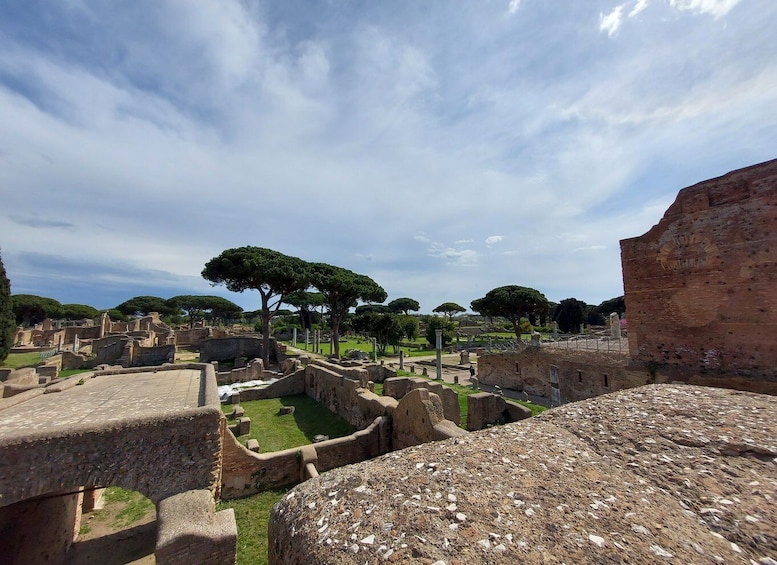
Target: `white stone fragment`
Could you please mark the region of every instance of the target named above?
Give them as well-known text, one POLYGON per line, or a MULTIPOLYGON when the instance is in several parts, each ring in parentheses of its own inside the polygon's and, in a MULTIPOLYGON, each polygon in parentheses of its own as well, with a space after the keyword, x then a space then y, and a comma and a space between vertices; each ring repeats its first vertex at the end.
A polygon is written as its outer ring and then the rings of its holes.
POLYGON ((290 500, 295 497, 295 492, 293 491, 286 496, 286 500, 290 500))
POLYGON ((505 545, 500 543, 493 548, 494 551, 498 553, 502 553, 506 551, 507 549, 505 545))
POLYGON ((457 501, 457 497, 454 494, 450 493, 447 496, 447 500, 450 502, 455 502, 457 501))
POLYGON ((595 545, 600 548, 604 547, 605 543, 604 537, 603 539, 602 537, 592 534, 591 533, 588 537, 589 541, 595 545))
POLYGON ((459 512, 460 513, 457 513, 455 517, 459 522, 463 522, 467 519, 467 515, 463 513, 459 512))
POLYGON ((632 532, 645 535, 650 535, 650 531, 646 528, 644 526, 632 524, 631 527, 632 532))
POLYGON ((489 540, 487 539, 482 539, 477 542, 483 549, 489 549, 491 548, 491 544, 489 540))
POLYGON ((366 491, 367 490, 367 486, 365 485, 361 485, 353 490, 356 492, 361 493, 362 493, 366 491))
POLYGON ((755 523, 759 522, 759 519, 756 517, 750 515, 746 515, 745 518, 746 521, 750 523, 755 523))
POLYGON ((528 517, 530 517, 534 515, 535 513, 533 509, 531 508, 527 508, 525 511, 525 515, 528 517))
POLYGON ((446 509, 447 510, 451 512, 455 512, 457 508, 457 505, 455 504, 451 504, 447 506, 446 509))
POLYGON ((649 548, 651 552, 653 552, 656 556, 664 558, 670 558, 674 557, 673 554, 664 549, 660 546, 655 544, 651 544, 649 548))
POLYGON ((742 553, 742 551, 736 543, 732 542, 731 543, 731 549, 737 553, 742 553))
POLYGON ((356 554, 359 552, 359 548, 358 544, 352 544, 350 547, 350 551, 356 554))
POLYGON ((374 534, 371 534, 361 540, 360 543, 370 545, 374 544, 375 538, 374 534))

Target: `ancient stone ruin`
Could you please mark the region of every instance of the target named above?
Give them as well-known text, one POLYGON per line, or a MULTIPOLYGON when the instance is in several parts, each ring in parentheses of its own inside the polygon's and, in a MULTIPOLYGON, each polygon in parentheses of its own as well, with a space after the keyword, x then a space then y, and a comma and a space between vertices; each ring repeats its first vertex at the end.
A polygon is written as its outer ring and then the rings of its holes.
POLYGON ((584 349, 519 346, 515 351, 481 355, 478 361, 481 382, 519 390, 541 398, 553 406, 650 383, 682 382, 772 394, 777 394, 777 348, 773 337, 777 329, 777 159, 730 173, 681 190, 658 224, 642 236, 621 241, 625 298, 629 323, 628 352, 584 349))
POLYGON ((777 347, 774 337, 777 332, 777 176, 777 160, 746 168, 683 189, 658 224, 642 236, 621 242, 625 295, 631 331, 629 344, 632 360, 646 366, 657 366, 673 380, 705 383, 777 394, 777 347))
POLYGON ((777 448, 773 415, 777 405, 775 397, 720 389, 690 386, 650 385, 556 408, 536 418, 386 454, 371 461, 332 470, 293 489, 274 510, 269 530, 271 564, 445 563, 450 564, 530 563, 772 563, 777 553, 777 448))

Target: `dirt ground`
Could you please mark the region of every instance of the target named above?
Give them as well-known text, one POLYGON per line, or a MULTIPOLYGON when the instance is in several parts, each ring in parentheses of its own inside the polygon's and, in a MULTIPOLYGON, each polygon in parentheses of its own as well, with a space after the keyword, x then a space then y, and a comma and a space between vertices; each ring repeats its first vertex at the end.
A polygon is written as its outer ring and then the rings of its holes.
POLYGON ((82 516, 81 532, 66 556, 68 565, 115 565, 126 564, 147 565, 156 563, 153 555, 157 534, 156 511, 153 506, 140 518, 128 526, 116 526, 119 514, 128 504, 123 502, 106 502, 102 509, 82 516))

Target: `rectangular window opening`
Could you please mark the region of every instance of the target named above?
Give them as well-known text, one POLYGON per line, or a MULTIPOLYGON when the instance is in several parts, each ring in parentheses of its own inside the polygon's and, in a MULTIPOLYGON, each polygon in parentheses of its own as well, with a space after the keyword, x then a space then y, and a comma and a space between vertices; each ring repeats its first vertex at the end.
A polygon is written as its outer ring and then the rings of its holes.
POLYGON ((608 374, 603 374, 604 387, 609 387, 608 376, 608 374))
POLYGON ((583 370, 577 370, 578 382, 578 383, 582 383, 583 382, 582 371, 583 370))

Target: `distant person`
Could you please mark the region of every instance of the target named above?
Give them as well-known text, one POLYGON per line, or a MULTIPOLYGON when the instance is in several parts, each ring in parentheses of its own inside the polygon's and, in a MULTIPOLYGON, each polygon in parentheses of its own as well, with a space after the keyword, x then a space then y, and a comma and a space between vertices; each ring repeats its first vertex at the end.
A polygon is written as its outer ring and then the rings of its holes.
POLYGON ((470 376, 471 378, 475 376, 476 372, 474 367, 471 363, 469 369, 470 376))

